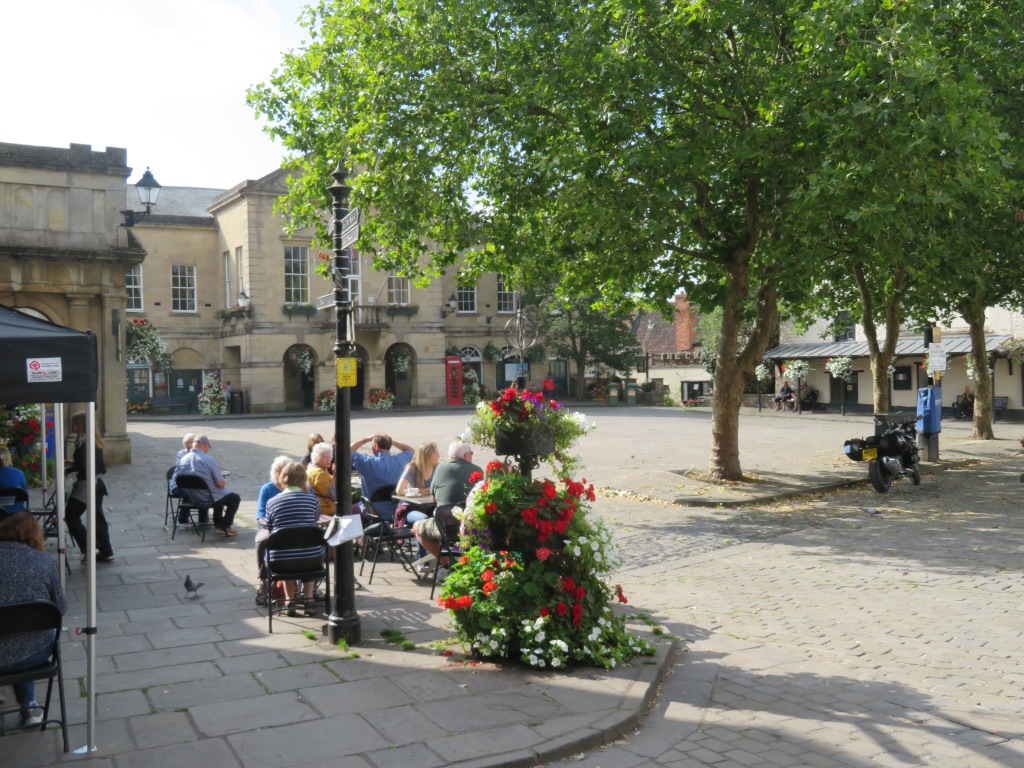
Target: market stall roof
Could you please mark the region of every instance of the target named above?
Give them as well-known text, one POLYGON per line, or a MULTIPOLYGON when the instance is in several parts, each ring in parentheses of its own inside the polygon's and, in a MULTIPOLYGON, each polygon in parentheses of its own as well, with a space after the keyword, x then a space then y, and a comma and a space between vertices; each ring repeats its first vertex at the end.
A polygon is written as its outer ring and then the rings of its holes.
MULTIPOLYGON (((864 341, 841 341, 843 342, 796 343, 782 344, 764 353, 764 359, 824 359, 834 357, 869 357, 868 343, 864 341)), ((922 337, 898 339, 894 356, 899 358, 925 355, 927 353, 922 337)), ((950 356, 969 354, 972 347, 970 336, 964 335, 946 335, 942 340, 942 345, 950 356)), ((1012 337, 1008 335, 986 335, 986 352, 995 352, 1000 344, 1012 337)))
POLYGON ((95 402, 98 385, 98 346, 96 336, 89 332, 81 332, 29 316, 7 306, 0 305, 0 359, 4 364, 0 368, 0 403, 11 404, 54 402, 95 402))

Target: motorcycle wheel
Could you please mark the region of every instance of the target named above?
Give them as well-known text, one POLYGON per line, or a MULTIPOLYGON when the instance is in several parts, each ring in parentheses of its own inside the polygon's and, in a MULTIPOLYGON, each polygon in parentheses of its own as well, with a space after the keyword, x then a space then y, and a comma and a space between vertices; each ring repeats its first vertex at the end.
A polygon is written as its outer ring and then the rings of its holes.
POLYGON ((913 464, 911 471, 911 475, 912 481, 915 486, 919 486, 921 483, 921 475, 917 464, 913 464))
POLYGON ((887 493, 891 485, 892 477, 879 461, 875 460, 871 460, 868 465, 869 477, 872 484, 876 491, 880 493, 887 493))

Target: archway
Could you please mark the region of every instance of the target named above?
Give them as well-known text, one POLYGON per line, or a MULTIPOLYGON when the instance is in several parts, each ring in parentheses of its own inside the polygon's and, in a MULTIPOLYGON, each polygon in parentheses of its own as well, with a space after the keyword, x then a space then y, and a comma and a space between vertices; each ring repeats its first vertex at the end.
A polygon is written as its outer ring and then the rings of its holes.
POLYGON ((460 354, 462 364, 464 385, 463 387, 464 401, 472 404, 478 400, 483 391, 483 377, 482 362, 483 358, 481 352, 477 347, 470 345, 461 347, 460 354), (473 398, 471 390, 472 384, 476 384, 476 396, 473 398), (471 381, 472 376, 466 376, 469 370, 477 377, 475 382, 471 381))
POLYGON ((315 377, 314 370, 317 363, 316 352, 307 344, 292 344, 285 352, 283 356, 284 398, 284 408, 289 409, 312 409, 314 405, 315 391, 315 377))
POLYGON ((412 349, 409 345, 402 343, 397 343, 388 348, 385 354, 385 388, 395 395, 395 405, 411 405, 412 371, 414 363, 414 354, 412 349))

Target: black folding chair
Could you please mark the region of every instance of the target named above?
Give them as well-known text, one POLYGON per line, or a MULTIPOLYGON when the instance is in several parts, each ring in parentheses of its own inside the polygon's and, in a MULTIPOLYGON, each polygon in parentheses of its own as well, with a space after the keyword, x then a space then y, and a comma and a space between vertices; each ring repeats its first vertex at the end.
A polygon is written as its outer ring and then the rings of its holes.
POLYGON ((369 500, 363 499, 364 533, 366 540, 360 572, 361 576, 365 567, 366 557, 365 547, 373 546, 372 566, 368 584, 371 583, 382 547, 389 551, 393 563, 396 554, 404 568, 415 574, 410 554, 406 549, 405 543, 415 539, 415 535, 411 527, 395 528, 391 522, 381 516, 374 507, 374 502, 390 501, 395 491, 395 484, 389 484, 376 489, 369 500))
POLYGON ((323 579, 325 582, 324 611, 329 614, 330 586, 329 570, 325 563, 324 555, 326 548, 323 530, 315 525, 283 528, 273 531, 266 542, 266 564, 263 588, 267 596, 268 614, 268 631, 272 634, 272 618, 277 601, 274 598, 273 583, 278 580, 289 581, 310 581, 323 579), (292 560, 270 560, 273 552, 281 550, 301 550, 319 548, 321 554, 292 560))
POLYGON ((212 492, 205 479, 197 475, 189 474, 179 474, 174 480, 182 496, 172 516, 174 523, 172 534, 173 541, 178 525, 189 526, 205 543, 205 533, 211 526, 209 515, 214 505, 212 492), (182 515, 186 518, 183 522, 179 522, 182 515))
POLYGON ((0 487, 0 522, 15 512, 9 511, 7 507, 20 503, 24 504, 27 511, 30 499, 28 492, 24 489, 15 487, 0 487))
POLYGON ((437 575, 443 558, 448 558, 448 567, 450 571, 454 556, 457 552, 457 543, 461 525, 457 520, 447 525, 437 518, 437 512, 435 509, 435 517, 440 535, 440 551, 434 565, 430 597, 432 601, 437 583, 437 575))
MULTIPOLYGON (((56 723, 61 726, 65 753, 69 752, 65 695, 59 642, 62 625, 62 615, 58 606, 49 601, 30 601, 0 606, 0 637, 8 637, 27 633, 54 630, 53 652, 50 659, 34 668, 18 672, 0 673, 0 687, 45 679, 49 680, 43 709, 43 719, 38 728, 43 731, 48 723, 56 723), (49 714, 54 678, 57 678, 61 715, 60 720, 50 719, 49 714)), ((20 712, 20 706, 0 713, 0 721, 5 715, 20 712)), ((32 729, 36 725, 23 725, 7 730, 32 729)))
POLYGON ((165 505, 165 518, 164 525, 166 526, 169 515, 177 512, 177 507, 180 503, 182 496, 179 490, 172 490, 171 483, 178 466, 173 466, 167 470, 166 474, 167 486, 165 505))

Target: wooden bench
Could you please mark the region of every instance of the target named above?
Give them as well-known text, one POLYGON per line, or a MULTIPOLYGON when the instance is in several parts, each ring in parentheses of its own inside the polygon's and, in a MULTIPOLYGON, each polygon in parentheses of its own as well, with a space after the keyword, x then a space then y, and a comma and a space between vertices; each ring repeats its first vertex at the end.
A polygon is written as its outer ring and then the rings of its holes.
POLYGON ((174 397, 151 397, 150 404, 151 411, 155 412, 156 410, 165 408, 169 411, 179 408, 184 408, 187 413, 191 413, 191 399, 187 396, 178 396, 174 397))
MULTIPOLYGON (((1008 396, 995 396, 992 399, 993 422, 998 421, 1000 413, 1005 414, 1008 408, 1008 396)), ((960 406, 962 395, 957 395, 953 407, 954 417, 959 420, 963 418, 966 414, 960 406)), ((966 411, 973 412, 973 406, 966 411)))

